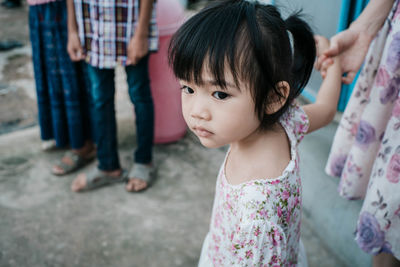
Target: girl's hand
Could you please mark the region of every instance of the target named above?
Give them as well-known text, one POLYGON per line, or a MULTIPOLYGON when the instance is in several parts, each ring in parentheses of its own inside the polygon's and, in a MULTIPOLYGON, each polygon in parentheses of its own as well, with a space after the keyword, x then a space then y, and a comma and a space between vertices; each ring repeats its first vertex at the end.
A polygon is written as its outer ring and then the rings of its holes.
POLYGON ((326 57, 324 53, 329 49, 330 43, 328 39, 326 37, 318 35, 315 35, 314 38, 316 46, 317 52, 317 59, 314 65, 315 68, 320 71, 322 77, 325 78, 327 69, 329 66, 333 64, 333 60, 330 58, 326 57))
POLYGON ((79 61, 84 59, 85 57, 84 52, 83 54, 83 49, 80 42, 79 37, 77 32, 69 32, 68 35, 67 51, 72 61, 79 61))
POLYGON ((139 36, 141 35, 135 33, 131 40, 130 41, 128 48, 126 65, 136 65, 139 61, 142 58, 148 54, 149 49, 148 38, 145 36, 139 36))

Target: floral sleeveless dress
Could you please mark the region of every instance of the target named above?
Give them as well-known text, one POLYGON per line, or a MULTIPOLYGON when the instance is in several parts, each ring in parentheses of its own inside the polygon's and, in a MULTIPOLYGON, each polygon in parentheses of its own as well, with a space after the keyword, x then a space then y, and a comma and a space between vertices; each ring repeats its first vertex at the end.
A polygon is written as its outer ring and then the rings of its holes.
POLYGON ((286 113, 281 116, 280 123, 284 128, 290 141, 291 149, 291 159, 281 176, 271 179, 252 180, 238 185, 230 185, 226 179, 224 169, 226 157, 222 165, 217 179, 215 196, 209 232, 204 242, 199 264, 200 267, 213 266, 307 266, 304 248, 300 243, 301 197, 301 180, 299 174, 299 160, 297 148, 298 144, 308 129, 308 118, 302 109, 293 103, 286 113))
POLYGON ((372 43, 365 60, 364 66, 360 74, 349 102, 338 127, 326 167, 326 172, 330 175, 340 177, 339 194, 347 199, 356 199, 365 198, 359 217, 356 234, 356 240, 361 249, 370 254, 376 254, 382 252, 392 253, 396 258, 400 259, 400 98, 399 94, 400 84, 400 1, 396 0, 384 25, 372 43))

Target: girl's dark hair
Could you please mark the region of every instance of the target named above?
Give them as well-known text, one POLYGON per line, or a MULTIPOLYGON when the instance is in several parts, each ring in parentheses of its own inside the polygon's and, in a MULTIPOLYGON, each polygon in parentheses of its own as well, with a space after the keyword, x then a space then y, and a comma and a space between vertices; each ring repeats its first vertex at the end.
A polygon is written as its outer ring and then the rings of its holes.
POLYGON ((289 105, 299 94, 308 81, 313 67, 316 51, 312 30, 300 17, 298 12, 283 20, 279 12, 274 6, 241 0, 227 0, 214 2, 192 17, 182 25, 172 38, 169 49, 169 61, 176 76, 180 79, 198 84, 202 84, 203 67, 206 65, 217 84, 223 88, 226 87, 224 71, 228 66, 237 86, 241 80, 249 85, 255 105, 255 111, 261 123, 260 128, 266 128, 278 121, 279 117, 286 111, 289 105), (283 100, 283 96, 278 87, 279 81, 287 81, 290 86, 290 92, 286 102, 279 110, 272 114, 266 114, 267 107, 270 103, 283 100), (293 36, 293 52, 288 32, 293 36))

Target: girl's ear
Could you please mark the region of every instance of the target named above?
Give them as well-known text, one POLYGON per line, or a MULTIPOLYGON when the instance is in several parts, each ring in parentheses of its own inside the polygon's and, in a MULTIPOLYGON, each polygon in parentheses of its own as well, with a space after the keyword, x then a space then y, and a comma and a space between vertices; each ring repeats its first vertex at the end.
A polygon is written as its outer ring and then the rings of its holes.
POLYGON ((276 86, 277 90, 279 90, 281 96, 280 96, 273 92, 272 94, 274 94, 273 99, 270 103, 266 109, 266 114, 270 115, 278 111, 286 102, 290 92, 290 85, 285 81, 279 81, 276 86))

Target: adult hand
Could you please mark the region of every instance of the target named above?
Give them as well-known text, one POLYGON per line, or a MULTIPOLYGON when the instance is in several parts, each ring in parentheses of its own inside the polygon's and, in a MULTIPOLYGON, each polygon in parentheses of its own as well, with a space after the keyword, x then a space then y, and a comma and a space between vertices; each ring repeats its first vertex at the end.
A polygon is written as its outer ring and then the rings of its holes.
POLYGON ((79 38, 78 33, 74 32, 75 33, 68 33, 68 40, 67 47, 67 51, 72 61, 79 61, 84 59, 85 57, 79 38))
POLYGON ((137 34, 134 34, 128 46, 127 57, 126 65, 136 65, 139 61, 142 58, 148 54, 149 49, 148 38, 137 34))
MULTIPOLYGON (((362 30, 356 27, 350 27, 350 28, 333 36, 330 41, 330 48, 324 52, 322 56, 318 58, 316 65, 317 69, 322 70, 326 69, 332 62, 332 57, 339 56, 341 64, 342 73, 348 74, 342 77, 342 82, 346 84, 350 84, 353 80, 356 74, 360 68, 364 60, 368 50, 370 44, 372 40, 372 37, 362 30)), ((324 73, 320 73, 324 76, 324 73)))

